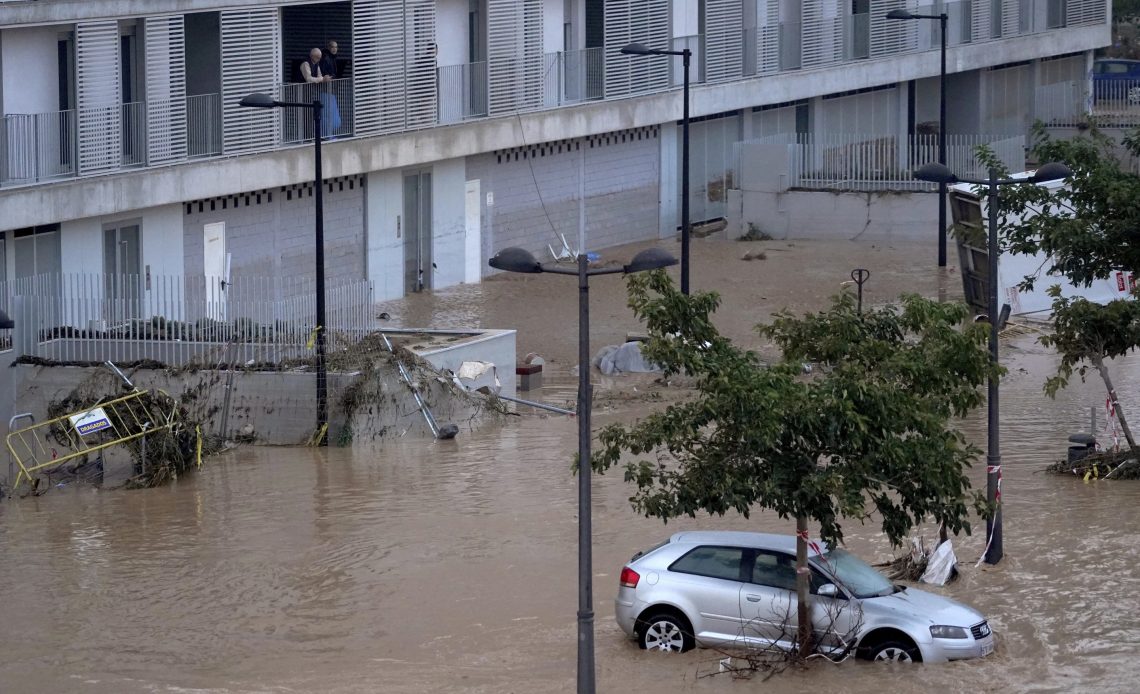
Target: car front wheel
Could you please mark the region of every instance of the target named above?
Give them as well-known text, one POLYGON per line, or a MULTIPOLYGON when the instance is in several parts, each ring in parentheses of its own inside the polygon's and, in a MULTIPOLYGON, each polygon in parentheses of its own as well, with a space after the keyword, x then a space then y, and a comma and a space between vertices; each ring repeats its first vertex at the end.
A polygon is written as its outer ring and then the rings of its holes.
POLYGON ((674 615, 666 613, 658 613, 642 621, 639 631, 639 644, 643 649, 677 653, 687 651, 693 648, 695 643, 688 626, 683 620, 674 615))
POLYGON ((869 653, 871 660, 878 662, 893 662, 908 663, 919 662, 921 658, 917 650, 913 645, 907 644, 897 641, 887 641, 877 645, 871 649, 869 653))

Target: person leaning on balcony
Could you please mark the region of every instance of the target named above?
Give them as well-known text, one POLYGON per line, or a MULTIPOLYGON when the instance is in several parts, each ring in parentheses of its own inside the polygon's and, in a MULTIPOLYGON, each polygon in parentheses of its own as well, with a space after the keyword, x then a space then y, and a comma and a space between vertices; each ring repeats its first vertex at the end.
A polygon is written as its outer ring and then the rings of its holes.
MULTIPOLYGON (((318 97, 322 105, 321 138, 333 138, 340 127, 341 121, 336 96, 327 88, 321 90, 318 97)), ((333 81, 333 76, 324 72, 322 68, 324 63, 321 50, 315 47, 310 51, 309 59, 301 65, 301 74, 307 83, 327 83, 333 81)))
POLYGON ((322 74, 333 80, 337 79, 339 73, 337 60, 338 48, 338 43, 334 40, 330 40, 327 44, 326 49, 319 63, 322 74))
POLYGON ((300 68, 301 74, 305 82, 310 83, 319 83, 331 81, 332 77, 325 74, 322 70, 322 51, 318 48, 313 48, 310 52, 308 60, 303 63, 300 68))

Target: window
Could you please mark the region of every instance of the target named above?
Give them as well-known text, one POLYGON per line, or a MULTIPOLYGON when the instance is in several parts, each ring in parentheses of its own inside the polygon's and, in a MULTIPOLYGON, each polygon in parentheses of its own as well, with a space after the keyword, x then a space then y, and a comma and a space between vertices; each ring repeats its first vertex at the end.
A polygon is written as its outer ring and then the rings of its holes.
POLYGON ((1129 68, 1127 64, 1121 63, 1108 63, 1103 66, 1105 67, 1104 72, 1108 74, 1125 74, 1129 72, 1129 68))
POLYGON ((686 573, 740 582, 743 553, 742 548, 719 547, 705 546, 694 549, 676 561, 669 567, 671 571, 686 573))
POLYGON ((750 579, 750 583, 788 590, 795 590, 796 584, 795 559, 791 555, 766 552, 761 551, 756 555, 750 579))

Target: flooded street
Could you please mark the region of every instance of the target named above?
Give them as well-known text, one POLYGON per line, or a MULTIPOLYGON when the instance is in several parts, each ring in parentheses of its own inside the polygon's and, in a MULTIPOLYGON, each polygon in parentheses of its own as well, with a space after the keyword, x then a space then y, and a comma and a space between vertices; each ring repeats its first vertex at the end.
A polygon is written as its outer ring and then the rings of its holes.
MULTIPOLYGON (((395 440, 377 448, 281 449, 246 447, 209 460, 202 471, 169 487, 138 492, 63 487, 38 498, 0 501, 0 692, 527 692, 572 692, 575 673, 577 494, 570 463, 577 444, 574 419, 529 413, 449 441, 395 440)), ((623 561, 674 531, 693 527, 793 532, 793 524, 770 514, 662 522, 634 515, 620 473, 595 478, 593 515, 598 689, 602 692, 789 692, 1128 691, 1140 675, 1137 577, 1140 482, 1088 483, 1038 472, 1065 453, 1069 433, 1088 430, 1090 405, 1104 426, 1104 390, 1099 380, 1075 384, 1051 401, 1040 390, 1057 363, 1030 331, 1003 343, 1002 361, 1011 370, 1001 389, 1005 560, 995 567, 973 568, 983 549, 982 527, 955 542, 963 578, 937 591, 968 602, 986 614, 998 635, 998 652, 983 661, 906 668, 851 662, 783 673, 761 685, 714 675, 720 655, 704 649, 673 657, 641 652, 614 623, 612 601, 623 561)), ((935 271, 933 246, 872 247, 868 244, 770 242, 767 261, 738 260, 751 244, 694 241, 693 287, 724 292, 718 323, 724 333, 752 345, 750 327, 784 305, 818 309, 854 266, 871 269, 866 302, 887 301, 903 291, 960 298, 959 276, 935 271)), ((524 396, 560 403, 573 399, 577 294, 572 277, 513 276, 384 305, 393 326, 518 328, 518 355, 535 352, 547 358, 547 389, 524 396)), ((625 306, 623 282, 604 276, 591 283, 594 351, 640 329, 625 306)), ((647 413, 656 403, 613 395, 653 388, 649 380, 597 378, 595 426, 647 413)), ((868 560, 888 559, 892 550, 875 526, 846 525, 848 546, 868 560)), ((1112 366, 1124 405, 1140 402, 1140 358, 1112 366)), ((985 409, 964 424, 975 444, 985 446, 985 409)), ((984 460, 970 474, 975 487, 984 488, 984 460)))

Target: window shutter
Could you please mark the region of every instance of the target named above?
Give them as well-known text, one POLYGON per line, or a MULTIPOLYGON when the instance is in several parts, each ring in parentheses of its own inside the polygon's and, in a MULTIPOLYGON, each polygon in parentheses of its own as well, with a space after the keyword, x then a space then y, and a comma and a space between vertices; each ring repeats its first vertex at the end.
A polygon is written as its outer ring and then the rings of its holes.
POLYGON ((221 12, 221 38, 223 137, 224 152, 229 154, 253 150, 272 148, 279 138, 280 110, 243 107, 239 103, 243 97, 258 92, 278 96, 280 85, 279 15, 276 8, 264 9, 230 10, 221 12))
POLYGON ((544 62, 542 34, 542 0, 488 0, 488 109, 490 116, 541 107, 543 102, 543 74, 544 62))
POLYGON ((758 22, 759 26, 756 33, 758 63, 757 70, 759 74, 766 74, 778 71, 780 62, 780 31, 779 0, 763 0, 758 16, 758 22))
POLYGON ((437 74, 435 48, 435 29, 436 11, 435 0, 405 0, 404 12, 406 67, 406 128, 413 128, 435 125, 437 113, 437 74))
POLYGON ((117 170, 121 164, 121 72, 118 22, 113 21, 82 22, 76 25, 76 47, 79 165, 79 174, 88 174, 117 170))
POLYGON ((916 45, 917 30, 915 26, 919 22, 887 19, 886 15, 893 9, 908 9, 906 0, 870 0, 870 57, 881 57, 900 53, 916 45))
POLYGON ((186 87, 183 16, 148 17, 145 21, 146 82, 146 108, 148 163, 156 164, 180 160, 187 156, 186 87))
POLYGON ((382 72, 381 28, 382 10, 380 0, 354 0, 352 9, 353 97, 355 134, 360 135, 372 135, 382 132, 381 76, 382 72))
POLYGON ((991 4, 992 0, 975 0, 972 2, 971 33, 973 42, 985 41, 991 39, 991 15, 992 11, 991 4))
POLYGON ((705 15, 705 74, 707 83, 737 79, 743 76, 743 5, 741 0, 707 0, 705 15))
POLYGON ((650 48, 669 50, 671 34, 669 21, 671 10, 669 0, 607 0, 604 7, 605 25, 605 98, 619 97, 635 93, 665 90, 669 87, 669 69, 671 60, 662 56, 631 56, 620 54, 622 48, 632 42, 642 43, 650 48))

